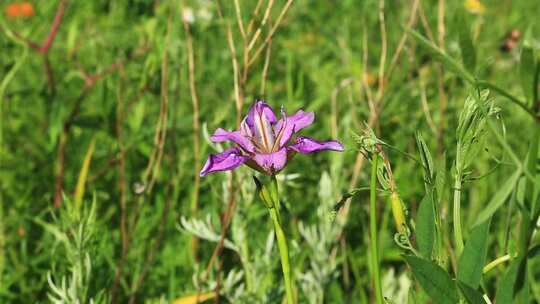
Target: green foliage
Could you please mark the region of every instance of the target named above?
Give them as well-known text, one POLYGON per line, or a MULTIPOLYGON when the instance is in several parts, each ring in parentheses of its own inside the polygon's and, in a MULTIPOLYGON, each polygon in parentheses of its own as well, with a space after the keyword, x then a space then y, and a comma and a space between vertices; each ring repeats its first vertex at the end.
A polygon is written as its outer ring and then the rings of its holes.
POLYGON ((414 275, 424 290, 431 298, 434 302, 445 304, 454 304, 459 301, 459 297, 457 287, 455 283, 445 270, 433 262, 413 256, 405 256, 404 258, 411 268, 414 275))
POLYGON ((474 288, 478 288, 481 280, 483 267, 486 262, 486 257, 488 245, 488 241, 490 221, 488 220, 477 226, 472 229, 468 240, 465 245, 464 249, 458 260, 457 269, 457 279, 468 286, 474 288))
POLYGON ((470 31, 470 25, 466 17, 464 10, 459 10, 458 14, 456 27, 458 31, 459 40, 459 44, 461 52, 461 56, 463 63, 464 67, 473 75, 475 75, 476 65, 476 52, 473 43, 470 31))
POLYGON ((457 280, 457 284, 467 303, 472 304, 485 304, 486 302, 483 298, 481 293, 478 291, 467 285, 467 284, 457 280))
POLYGON ((493 196, 488 203, 480 212, 477 217, 475 222, 475 226, 487 222, 490 217, 504 204, 512 192, 514 192, 521 174, 519 169, 507 178, 508 179, 500 186, 498 190, 493 196))
POLYGON ((427 259, 431 258, 434 245, 435 237, 435 218, 433 204, 433 199, 431 195, 427 194, 420 203, 417 216, 416 235, 416 240, 418 244, 420 254, 427 259))
POLYGON ((540 213, 538 94, 540 79, 538 1, 512 1, 512 5, 487 1, 322 1, 294 0, 283 14, 287 0, 262 1, 255 14, 258 1, 221 1, 199 0, 171 1, 116 0, 66 1, 65 12, 58 14, 63 1, 3 1, 0 10, 0 303, 171 303, 200 293, 227 303, 281 303, 285 294, 277 245, 265 205, 257 197, 251 169, 243 165, 233 173, 219 173, 197 178, 208 154, 221 152, 233 144, 209 141, 215 128, 234 129, 254 99, 263 98, 277 109, 314 111, 316 122, 301 135, 340 140, 346 148, 343 153, 291 154, 287 168, 277 176, 280 191, 279 208, 283 229, 289 242, 290 267, 298 303, 374 303, 376 294, 369 273, 379 268, 382 293, 388 303, 485 303, 540 302, 540 272, 538 220, 540 213), (8 4, 27 2, 34 7, 33 17, 8 17, 8 4), (55 16, 62 16, 48 51, 39 50, 49 35, 55 16), (374 155, 381 157, 375 179, 370 187, 369 160, 374 155), (394 223, 392 201, 398 206, 405 224, 398 228, 394 223), (369 251, 370 240, 377 239, 377 251, 369 251), (500 49, 513 34, 512 48, 500 49), (475 11, 467 6, 474 2, 482 8, 475 11), (376 196, 370 207, 368 189, 376 196), (258 57, 245 63, 260 49, 258 57))
POLYGON ((518 276, 519 269, 522 264, 523 260, 521 259, 514 259, 510 264, 497 286, 496 301, 499 303, 512 303, 515 295, 515 283, 518 276))
POLYGON ((537 80, 535 80, 537 72, 536 73, 537 65, 537 60, 533 49, 529 46, 524 46, 521 51, 520 62, 520 74, 521 86, 526 99, 530 103, 535 103, 533 98, 537 89, 537 80))

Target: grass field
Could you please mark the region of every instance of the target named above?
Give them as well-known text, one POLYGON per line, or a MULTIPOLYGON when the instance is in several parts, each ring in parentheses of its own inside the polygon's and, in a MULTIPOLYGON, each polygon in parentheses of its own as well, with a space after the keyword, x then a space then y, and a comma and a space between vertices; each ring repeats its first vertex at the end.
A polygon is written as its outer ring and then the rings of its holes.
POLYGON ((310 0, 76 0, 22 1, 3 0, 0 27, 0 303, 406 303, 540 303, 540 157, 540 41, 540 2, 527 0, 405 1, 365 0, 316 1, 310 0), (304 136, 282 141, 281 128, 253 104, 264 99, 280 120, 280 107, 290 116, 300 109, 315 115, 314 123, 297 134, 321 140, 334 140, 334 151, 315 153, 300 144, 304 136), (215 129, 236 130, 241 126, 241 137, 256 148, 216 141, 215 129), (226 150, 238 153, 225 160, 212 156, 208 164, 218 169, 220 162, 236 161, 234 170, 204 174, 206 158, 226 150), (280 171, 273 151, 289 154, 286 166, 280 171), (255 127, 244 119, 253 105, 255 127))

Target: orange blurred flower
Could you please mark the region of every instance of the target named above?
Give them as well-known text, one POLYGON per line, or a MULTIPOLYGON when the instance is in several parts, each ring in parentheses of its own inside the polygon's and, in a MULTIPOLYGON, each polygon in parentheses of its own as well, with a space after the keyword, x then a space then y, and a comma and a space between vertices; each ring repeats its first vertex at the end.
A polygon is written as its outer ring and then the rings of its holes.
POLYGON ((29 2, 22 2, 20 3, 12 3, 6 6, 5 11, 5 15, 12 18, 25 17, 30 17, 35 15, 33 14, 35 14, 33 5, 29 2))

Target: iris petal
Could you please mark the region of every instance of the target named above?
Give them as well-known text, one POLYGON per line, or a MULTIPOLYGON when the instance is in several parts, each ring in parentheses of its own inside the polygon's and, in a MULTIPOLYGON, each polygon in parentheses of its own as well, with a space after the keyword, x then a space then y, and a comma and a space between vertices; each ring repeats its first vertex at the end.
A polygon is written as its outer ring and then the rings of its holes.
POLYGON ((272 108, 265 102, 261 100, 258 100, 251 106, 246 117, 245 121, 254 134, 256 130, 255 121, 256 115, 260 113, 268 122, 272 124, 276 123, 277 118, 272 108))
POLYGON ((333 140, 327 141, 318 141, 308 137, 303 136, 299 136, 296 140, 295 144, 288 147, 297 152, 304 154, 325 150, 342 151, 344 150, 342 144, 337 141, 333 140))
POLYGON ((290 139, 293 134, 306 127, 312 124, 315 116, 313 112, 305 112, 302 110, 298 110, 294 115, 290 116, 286 116, 279 120, 274 127, 275 134, 279 134, 280 140, 280 147, 284 146, 290 139))
POLYGON ((254 155, 253 159, 257 164, 259 166, 266 172, 270 174, 274 174, 282 170, 285 165, 286 165, 287 161, 287 148, 283 148, 273 153, 259 153, 254 155))
POLYGON ((271 152, 275 138, 272 126, 276 123, 277 119, 275 114, 270 106, 263 101, 258 100, 250 109, 247 116, 243 122, 241 127, 242 129, 242 134, 252 138, 255 145, 262 148, 262 152, 271 152))
POLYGON ((220 153, 216 154, 210 154, 204 166, 200 172, 201 177, 205 176, 210 173, 230 170, 234 169, 241 165, 248 160, 248 157, 241 154, 242 152, 239 148, 235 147, 227 149, 220 153))
POLYGON ((246 151, 253 153, 254 151, 254 146, 248 137, 242 135, 241 131, 228 131, 221 128, 218 128, 210 138, 211 141, 216 142, 231 141, 237 144, 241 147, 246 151))

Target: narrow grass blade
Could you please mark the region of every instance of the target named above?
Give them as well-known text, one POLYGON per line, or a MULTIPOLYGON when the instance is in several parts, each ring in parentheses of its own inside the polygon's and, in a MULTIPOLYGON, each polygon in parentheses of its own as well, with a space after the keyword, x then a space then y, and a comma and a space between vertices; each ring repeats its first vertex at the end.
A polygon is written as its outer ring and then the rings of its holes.
POLYGON ((420 157, 424 170, 424 176, 428 184, 431 184, 435 175, 435 170, 432 157, 428 147, 423 138, 418 131, 415 135, 418 150, 419 150, 420 157))
POLYGON ((83 198, 85 190, 85 186, 87 178, 92 157, 94 152, 95 146, 95 137, 91 142, 89 146, 85 155, 81 169, 79 174, 75 191, 74 200, 77 211, 78 210, 83 198))
POLYGON ((476 226, 481 224, 488 220, 504 203, 510 195, 516 188, 516 185, 522 173, 522 169, 517 169, 499 188, 499 189, 493 196, 490 201, 484 209, 480 212, 474 225, 472 226, 476 226))
POLYGON ((481 88, 486 88, 499 94, 505 97, 512 102, 517 105, 530 115, 532 118, 536 119, 536 114, 527 107, 526 103, 522 101, 505 90, 498 86, 494 84, 487 81, 482 80, 478 80, 477 85, 481 88))
POLYGON ((475 75, 476 63, 476 54, 471 35, 470 30, 470 25, 467 21, 466 16, 464 10, 461 10, 458 12, 457 25, 459 36, 459 43, 463 65, 471 74, 475 75))
POLYGON ((475 84, 475 79, 473 75, 468 72, 460 63, 453 58, 448 55, 443 51, 428 40, 420 34, 414 30, 408 29, 408 33, 423 47, 429 51, 434 57, 438 61, 442 63, 446 69, 456 74, 463 79, 471 84, 475 84))

